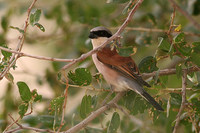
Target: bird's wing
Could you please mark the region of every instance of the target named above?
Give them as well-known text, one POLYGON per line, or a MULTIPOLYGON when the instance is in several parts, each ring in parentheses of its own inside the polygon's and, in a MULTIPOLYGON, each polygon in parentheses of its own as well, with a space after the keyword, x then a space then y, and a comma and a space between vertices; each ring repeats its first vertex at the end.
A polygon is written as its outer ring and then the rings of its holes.
POLYGON ((97 57, 99 61, 106 65, 119 72, 123 75, 127 77, 131 78, 135 80, 142 85, 144 85, 148 87, 150 87, 150 85, 143 80, 139 75, 139 71, 137 66, 131 57, 125 57, 121 56, 117 53, 116 49, 111 50, 109 47, 104 47, 101 51, 97 52, 97 57))

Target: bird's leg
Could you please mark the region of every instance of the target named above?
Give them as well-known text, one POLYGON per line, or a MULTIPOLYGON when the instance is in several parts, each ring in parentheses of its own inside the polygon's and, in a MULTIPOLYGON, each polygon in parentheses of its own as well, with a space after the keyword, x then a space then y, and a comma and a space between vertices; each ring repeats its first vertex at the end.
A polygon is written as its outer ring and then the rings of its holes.
POLYGON ((114 91, 114 86, 112 85, 110 85, 110 88, 111 90, 103 101, 101 105, 102 106, 104 106, 107 102, 114 91))

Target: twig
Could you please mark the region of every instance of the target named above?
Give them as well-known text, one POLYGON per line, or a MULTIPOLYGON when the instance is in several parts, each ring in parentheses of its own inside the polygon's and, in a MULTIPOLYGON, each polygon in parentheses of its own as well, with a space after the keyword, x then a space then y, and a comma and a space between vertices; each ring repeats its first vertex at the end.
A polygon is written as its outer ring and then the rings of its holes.
POLYGON ((110 97, 113 93, 112 90, 111 93, 110 91, 106 97, 105 97, 103 101, 100 105, 100 107, 105 105, 108 101, 110 97))
MULTIPOLYGON (((181 94, 182 88, 168 88, 166 89, 165 89, 160 90, 164 92, 168 92, 179 93, 180 92, 181 94)), ((186 88, 186 91, 196 91, 194 92, 199 91, 200 91, 200 90, 195 89, 191 88, 186 88)))
MULTIPOLYGON (((176 74, 176 69, 172 68, 174 69, 168 69, 160 70, 159 72, 159 76, 168 75, 176 74)), ((145 79, 155 76, 157 73, 157 71, 155 71, 151 73, 143 73, 141 76, 145 79)), ((197 67, 192 67, 190 68, 181 70, 183 71, 187 71, 189 73, 190 72, 199 71, 199 68, 197 67)))
POLYGON ((200 30, 200 24, 196 21, 185 11, 178 5, 177 4, 174 0, 169 0, 173 5, 174 6, 175 6, 177 10, 187 18, 194 26, 200 30))
POLYGON ((65 95, 64 104, 63 102, 62 116, 60 126, 58 130, 57 129, 57 133, 59 133, 61 129, 64 124, 65 108, 66 109, 67 100, 68 88, 69 88, 68 79, 66 83, 65 95))
POLYGON ((92 86, 91 87, 87 86, 81 86, 69 84, 70 87, 81 88, 92 91, 103 92, 110 92, 110 89, 97 89, 92 86))
POLYGON ((176 133, 178 126, 180 122, 180 118, 181 114, 184 109, 186 101, 186 86, 187 82, 186 84, 187 76, 187 71, 184 70, 182 77, 182 99, 181 106, 178 113, 176 117, 176 123, 174 128, 173 133, 176 133))
POLYGON ((12 116, 9 114, 10 117, 13 121, 13 123, 12 123, 6 127, 6 129, 2 132, 4 133, 5 132, 15 124, 20 120, 20 116, 17 120, 14 120, 12 116))
POLYGON ((175 15, 175 11, 176 11, 174 6, 172 16, 171 15, 171 20, 169 28, 167 32, 167 35, 170 40, 172 46, 173 39, 172 41, 171 32, 173 27, 175 15))
POLYGON ((19 57, 24 57, 22 56, 27 57, 28 57, 37 59, 50 61, 65 62, 71 62, 75 59, 64 59, 56 58, 48 57, 40 56, 32 55, 21 52, 20 52, 6 48, 0 46, 0 49, 11 53, 15 53, 19 55, 19 57))
MULTIPOLYGON (((20 52, 24 43, 26 33, 28 25, 28 24, 30 13, 37 0, 33 0, 33 1, 29 7, 27 11, 27 17, 25 21, 25 24, 23 29, 24 33, 19 36, 19 41, 17 46, 16 51, 19 51, 20 52)), ((3 78, 7 73, 10 69, 15 63, 19 56, 18 54, 16 57, 16 53, 13 53, 10 59, 7 67, 1 72, 0 76, 0 80, 3 79, 3 78)))
POLYGON ((24 126, 20 124, 20 126, 19 127, 5 132, 6 133, 13 133, 24 129, 29 130, 31 130, 37 132, 42 132, 55 133, 54 131, 47 129, 41 129, 32 127, 24 126))
POLYGON ((18 120, 14 120, 14 118, 10 115, 9 114, 10 118, 14 121, 12 122, 18 125, 18 128, 12 129, 8 131, 5 130, 3 133, 13 133, 23 129, 32 130, 38 132, 46 132, 53 133, 55 132, 48 129, 42 129, 31 127, 24 126, 18 123, 18 120))
POLYGON ((107 110, 111 108, 114 104, 115 102, 116 104, 125 93, 123 92, 121 92, 117 94, 109 103, 105 105, 93 112, 86 118, 78 124, 68 130, 62 133, 74 133, 83 128, 90 122, 98 116, 107 110))
POLYGON ((143 0, 138 0, 138 1, 134 7, 130 12, 128 16, 124 22, 115 34, 102 44, 98 47, 92 50, 85 54, 81 55, 82 56, 76 59, 70 63, 64 66, 61 70, 62 71, 63 71, 68 68, 75 64, 76 63, 82 61, 88 57, 95 53, 99 50, 103 48, 105 46, 110 42, 118 37, 119 37, 119 36, 123 31, 130 21, 131 21, 132 17, 140 5, 142 4, 143 0))
MULTIPOLYGON (((129 31, 130 30, 134 31, 149 32, 156 32, 161 33, 165 33, 169 30, 157 29, 150 28, 136 27, 126 27, 125 31, 126 30, 129 31)), ((185 35, 198 36, 200 36, 200 34, 193 33, 189 32, 182 31, 185 35)), ((170 31, 173 33, 180 33, 177 31, 170 31)), ((114 27, 110 28, 113 29, 117 29, 114 27)))

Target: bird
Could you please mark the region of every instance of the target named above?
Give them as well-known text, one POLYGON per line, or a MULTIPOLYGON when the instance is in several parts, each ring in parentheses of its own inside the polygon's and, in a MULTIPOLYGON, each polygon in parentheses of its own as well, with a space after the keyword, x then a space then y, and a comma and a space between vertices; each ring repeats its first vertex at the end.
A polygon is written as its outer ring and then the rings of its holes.
MULTIPOLYGON (((136 64, 133 59, 129 56, 128 57, 120 56, 117 51, 117 50, 114 46, 114 48, 109 45, 107 45, 101 49, 97 52, 92 55, 92 59, 97 69, 103 76, 106 82, 111 85, 111 90, 115 92, 120 92, 130 90, 134 91, 145 99, 151 104, 158 110, 160 111, 164 111, 162 107, 155 101, 153 97, 148 94, 145 90, 143 86, 150 87, 148 83, 144 81, 140 75, 139 70, 136 64)), ((94 50, 96 48, 105 42, 106 40, 112 36, 112 32, 108 29, 107 28, 102 26, 98 26, 90 30, 89 36, 88 36, 91 40, 92 45, 94 50)))

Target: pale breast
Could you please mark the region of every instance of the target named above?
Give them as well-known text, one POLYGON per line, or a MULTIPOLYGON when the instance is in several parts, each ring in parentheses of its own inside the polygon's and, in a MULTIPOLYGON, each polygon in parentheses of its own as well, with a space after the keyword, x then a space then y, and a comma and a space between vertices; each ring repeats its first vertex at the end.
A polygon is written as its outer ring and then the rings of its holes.
POLYGON ((103 76, 106 81, 110 84, 114 86, 115 86, 115 91, 123 91, 128 89, 128 88, 127 84, 123 81, 120 81, 121 77, 120 79, 121 75, 120 75, 114 70, 113 70, 107 66, 105 65, 97 59, 97 55, 95 54, 93 54, 92 57, 94 63, 97 69, 103 76))

